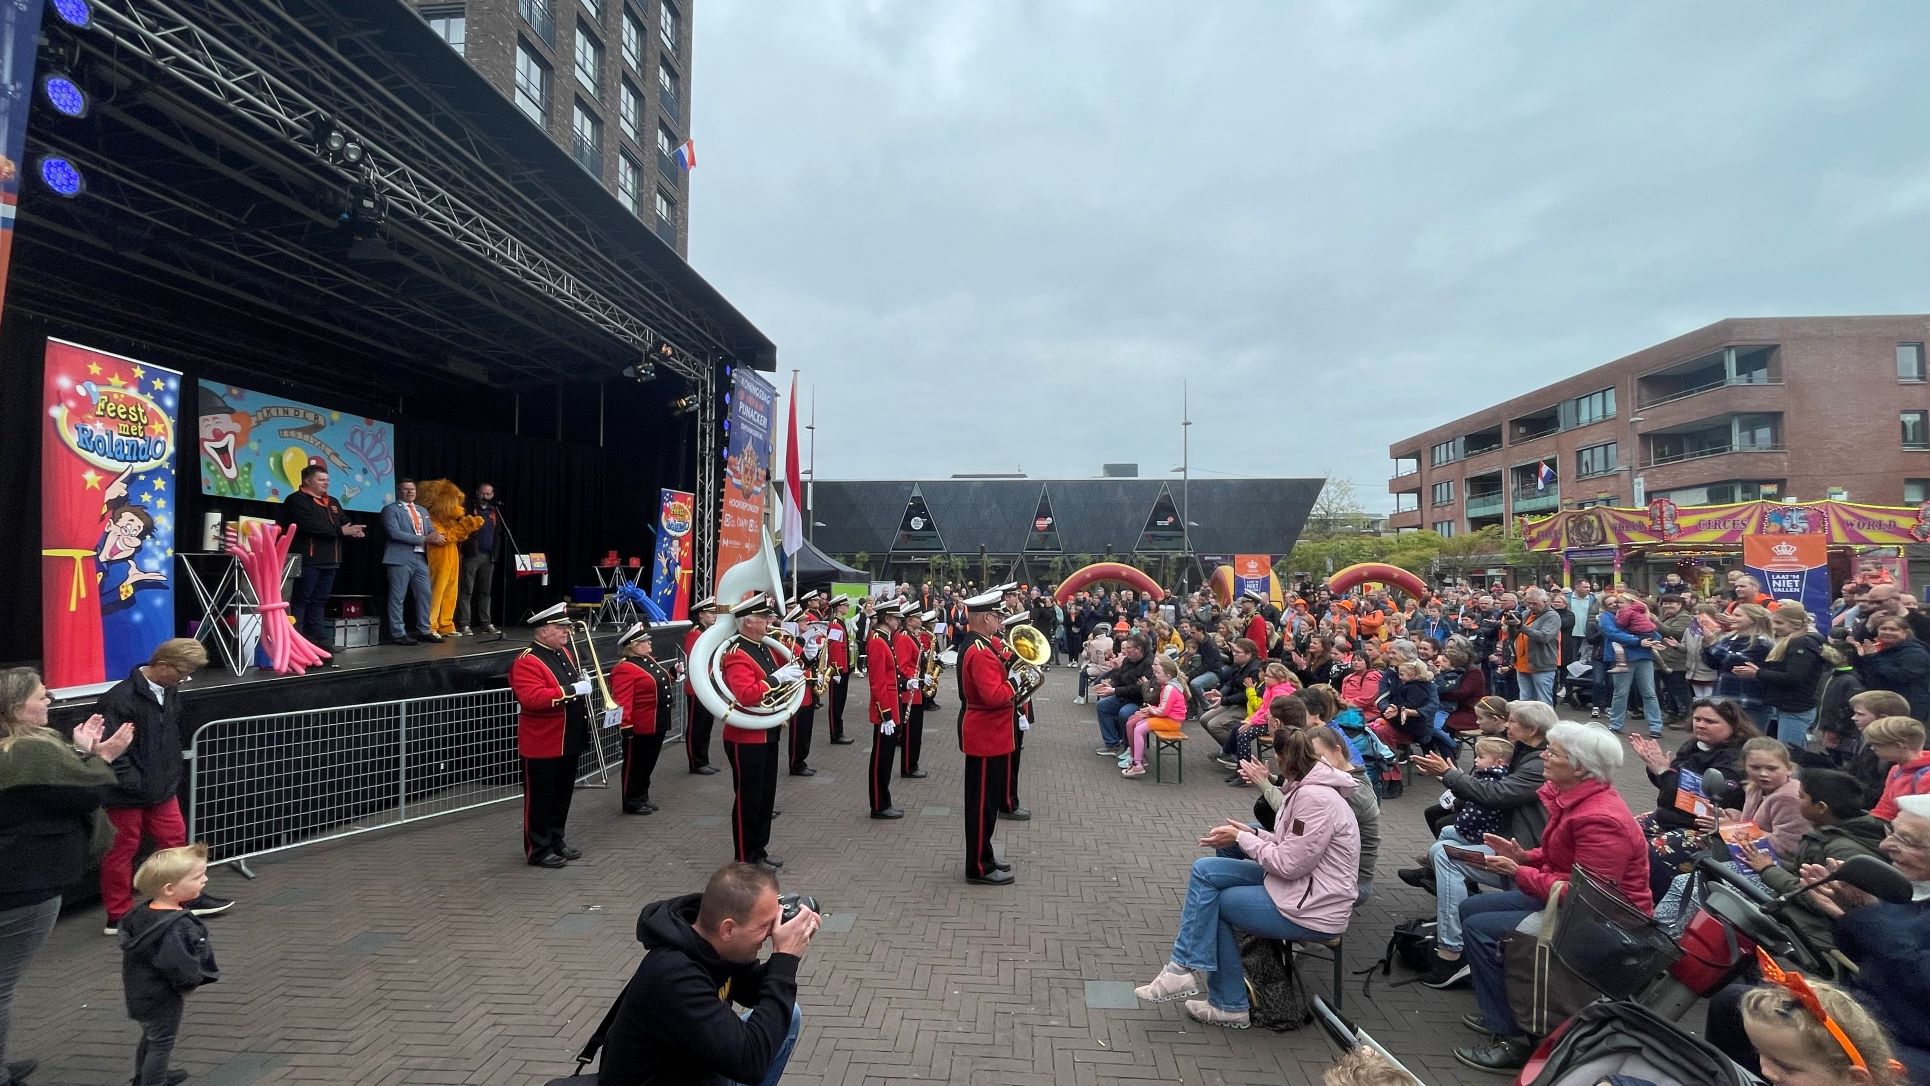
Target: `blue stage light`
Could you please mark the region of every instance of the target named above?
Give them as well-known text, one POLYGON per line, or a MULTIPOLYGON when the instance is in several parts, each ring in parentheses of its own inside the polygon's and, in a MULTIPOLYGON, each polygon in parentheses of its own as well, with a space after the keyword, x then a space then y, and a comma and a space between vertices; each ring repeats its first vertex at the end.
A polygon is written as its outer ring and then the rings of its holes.
POLYGON ((88 107, 87 97, 79 86, 68 76, 59 74, 50 74, 42 80, 43 92, 49 103, 60 113, 71 118, 79 118, 86 114, 88 107))
POLYGON ((52 6, 57 15, 69 25, 78 28, 88 28, 91 24, 91 6, 88 0, 52 0, 52 6))
POLYGON ((70 160, 59 156, 43 156, 38 161, 38 173, 47 187, 57 195, 67 198, 76 197, 84 191, 85 185, 83 175, 70 160))

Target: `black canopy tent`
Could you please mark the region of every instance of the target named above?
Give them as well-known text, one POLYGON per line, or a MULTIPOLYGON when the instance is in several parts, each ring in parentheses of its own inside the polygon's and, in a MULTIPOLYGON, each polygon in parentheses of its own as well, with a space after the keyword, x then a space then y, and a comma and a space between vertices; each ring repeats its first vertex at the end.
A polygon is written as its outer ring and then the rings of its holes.
POLYGON ((795 569, 798 587, 823 587, 838 581, 868 582, 870 578, 868 574, 833 558, 806 540, 794 556, 787 559, 784 571, 788 578, 795 569))

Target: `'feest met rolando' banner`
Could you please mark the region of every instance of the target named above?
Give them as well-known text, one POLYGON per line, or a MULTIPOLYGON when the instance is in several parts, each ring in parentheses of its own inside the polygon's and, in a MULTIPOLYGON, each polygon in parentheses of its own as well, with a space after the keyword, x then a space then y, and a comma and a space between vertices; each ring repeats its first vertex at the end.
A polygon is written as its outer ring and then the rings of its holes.
POLYGON ((692 537, 694 493, 663 488, 660 498, 660 515, 651 578, 651 597, 660 610, 673 621, 686 619, 691 599, 692 537))

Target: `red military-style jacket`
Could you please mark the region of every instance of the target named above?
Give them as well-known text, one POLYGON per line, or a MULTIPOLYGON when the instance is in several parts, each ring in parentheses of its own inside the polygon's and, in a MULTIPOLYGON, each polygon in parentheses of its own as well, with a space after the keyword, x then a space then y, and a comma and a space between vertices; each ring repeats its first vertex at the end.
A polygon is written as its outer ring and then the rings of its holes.
MULTIPOLYGON (((801 635, 795 636, 779 628, 774 627, 771 636, 775 637, 791 654, 790 658, 808 669, 809 665, 803 658, 801 635)), ((804 692, 799 704, 800 709, 812 707, 816 704, 814 688, 807 675, 807 680, 804 684, 804 692)))
POLYGON ((903 691, 900 696, 901 703, 908 705, 923 704, 922 689, 920 684, 913 682, 908 690, 903 690, 904 682, 917 679, 919 672, 920 651, 918 640, 907 631, 901 629, 895 634, 893 647, 897 673, 903 691))
POLYGON ((961 750, 969 756, 997 756, 1011 753, 1015 747, 1014 718, 1014 692, 997 642, 982 635, 973 634, 960 655, 958 666, 960 695, 963 703, 961 730, 961 750))
MULTIPOLYGON (((728 642, 721 656, 720 669, 733 701, 740 705, 755 705, 774 687, 771 678, 778 666, 766 647, 739 635, 728 642)), ((724 741, 745 744, 773 743, 779 728, 751 729, 742 728, 726 723, 723 735, 724 741)))
POLYGON ((839 675, 848 675, 851 670, 851 660, 850 647, 844 623, 837 619, 829 619, 825 649, 830 653, 830 663, 839 675))
POLYGON ((653 735, 658 731, 657 720, 660 698, 668 694, 669 676, 654 660, 625 656, 613 668, 609 679, 612 695, 624 712, 620 728, 638 735, 653 735))
POLYGON ((900 715, 901 695, 894 649, 889 633, 882 629, 874 629, 866 644, 867 681, 870 689, 871 703, 869 721, 876 726, 888 720, 898 722, 900 715))
POLYGON ((569 695, 573 679, 566 681, 562 675, 575 675, 577 665, 567 649, 553 651, 533 645, 516 657, 508 671, 508 684, 517 699, 519 707, 517 738, 519 756, 532 759, 564 757, 568 708, 562 699, 569 695))
MULTIPOLYGON (((689 660, 695 645, 698 639, 705 630, 694 622, 686 632, 683 645, 685 660, 689 660)), ((695 704, 694 693, 689 677, 690 668, 686 665, 686 674, 683 684, 683 689, 690 704, 695 704)))
POLYGON ((1246 625, 1244 636, 1253 642, 1258 649, 1261 656, 1264 657, 1269 647, 1270 636, 1270 626, 1263 614, 1256 611, 1246 625))

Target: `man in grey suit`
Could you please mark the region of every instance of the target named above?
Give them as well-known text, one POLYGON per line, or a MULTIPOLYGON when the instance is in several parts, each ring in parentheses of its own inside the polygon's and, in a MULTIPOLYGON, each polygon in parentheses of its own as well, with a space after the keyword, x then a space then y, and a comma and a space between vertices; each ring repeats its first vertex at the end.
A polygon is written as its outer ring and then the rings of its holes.
POLYGON ((436 530, 425 509, 415 503, 416 483, 405 478, 398 485, 398 500, 382 508, 382 521, 387 537, 383 559, 388 582, 387 625, 392 642, 403 645, 415 645, 420 640, 440 642, 444 639, 433 631, 429 613, 430 583, 425 545, 442 541, 442 534, 436 530), (404 624, 404 600, 411 591, 414 595, 416 636, 411 638, 404 624))

